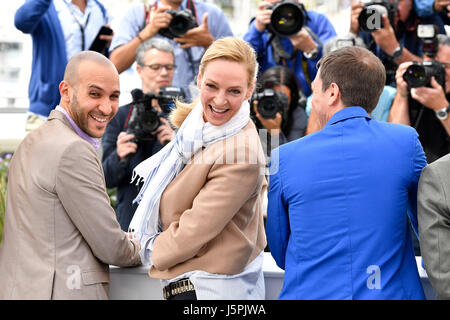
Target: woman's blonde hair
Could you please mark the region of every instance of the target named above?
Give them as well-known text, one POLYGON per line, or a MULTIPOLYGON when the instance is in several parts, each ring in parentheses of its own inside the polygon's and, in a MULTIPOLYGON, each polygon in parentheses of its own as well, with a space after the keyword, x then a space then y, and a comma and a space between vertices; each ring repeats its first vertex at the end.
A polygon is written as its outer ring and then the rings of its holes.
MULTIPOLYGON (((224 37, 213 42, 205 52, 201 60, 199 69, 199 73, 202 77, 209 62, 220 59, 237 62, 246 65, 248 78, 248 88, 251 88, 255 81, 258 70, 258 64, 256 58, 256 54, 253 48, 245 41, 241 39, 232 37, 224 37)), ((170 119, 171 123, 176 127, 180 127, 186 117, 199 101, 199 96, 190 103, 183 103, 179 101, 176 102, 176 109, 171 112, 170 119)), ((224 70, 224 72, 231 72, 228 70, 224 70)))

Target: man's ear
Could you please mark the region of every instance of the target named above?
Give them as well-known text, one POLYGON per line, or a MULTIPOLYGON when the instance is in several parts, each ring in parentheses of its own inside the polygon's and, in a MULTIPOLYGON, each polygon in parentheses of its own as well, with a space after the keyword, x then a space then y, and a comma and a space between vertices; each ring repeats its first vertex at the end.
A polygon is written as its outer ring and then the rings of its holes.
POLYGON ((136 70, 138 74, 141 78, 142 80, 141 74, 143 70, 142 66, 138 64, 136 66, 136 70))
POLYGON ((61 81, 59 85, 59 89, 61 97, 61 101, 68 104, 69 106, 71 98, 71 93, 72 89, 70 85, 67 81, 63 80, 64 81, 61 81))
POLYGON ((333 84, 332 82, 327 90, 328 92, 328 99, 329 105, 334 106, 340 103, 340 89, 337 84, 333 82, 333 84))

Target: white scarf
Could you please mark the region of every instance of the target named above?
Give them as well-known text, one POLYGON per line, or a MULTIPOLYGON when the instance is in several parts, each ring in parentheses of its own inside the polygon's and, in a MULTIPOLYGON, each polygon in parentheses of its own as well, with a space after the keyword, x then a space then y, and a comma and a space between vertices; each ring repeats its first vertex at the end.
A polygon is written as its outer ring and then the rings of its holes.
POLYGON ((200 100, 183 122, 174 139, 156 154, 141 163, 135 168, 133 173, 132 182, 137 178, 137 183, 143 182, 144 184, 135 200, 139 205, 130 224, 129 230, 134 232, 134 234, 141 243, 142 249, 145 250, 144 240, 155 235, 158 231, 159 225, 159 209, 161 196, 166 187, 180 172, 186 164, 190 161, 191 157, 203 147, 234 135, 238 133, 249 121, 250 107, 248 101, 244 101, 239 110, 231 119, 221 126, 214 126, 209 123, 205 123, 203 119, 203 107, 200 100))

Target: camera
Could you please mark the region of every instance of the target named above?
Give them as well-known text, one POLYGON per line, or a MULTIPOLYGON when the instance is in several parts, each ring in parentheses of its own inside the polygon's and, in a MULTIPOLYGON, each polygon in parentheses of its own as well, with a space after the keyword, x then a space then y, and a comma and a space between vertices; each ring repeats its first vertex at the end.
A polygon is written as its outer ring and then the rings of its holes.
POLYGON ((397 2, 392 3, 388 0, 373 0, 375 1, 366 2, 358 18, 359 25, 362 31, 371 32, 382 28, 382 15, 385 14, 388 16, 391 25, 394 26, 394 19, 397 12, 398 11, 397 2))
POLYGON ((172 39, 176 37, 180 37, 184 35, 188 31, 193 28, 197 27, 196 19, 193 15, 191 10, 187 9, 184 9, 180 11, 172 10, 166 10, 165 12, 171 14, 172 18, 167 28, 160 29, 159 34, 168 38, 172 39))
POLYGON ((286 107, 287 109, 288 103, 288 97, 283 93, 270 88, 265 88, 262 92, 258 93, 254 93, 251 99, 251 106, 253 106, 253 101, 258 101, 257 108, 259 114, 265 119, 274 119, 277 113, 281 112, 283 119, 286 107))
POLYGON ((436 28, 434 25, 430 24, 419 24, 417 30, 417 35, 422 41, 422 50, 425 55, 431 58, 433 58, 437 55, 438 47, 438 40, 436 36, 436 28))
POLYGON ((418 63, 416 62, 408 67, 403 75, 403 79, 408 83, 409 88, 414 88, 426 86, 431 87, 430 80, 434 76, 436 80, 442 87, 445 92, 445 68, 441 63, 437 61, 432 60, 430 61, 425 61, 418 63))
POLYGON ((131 91, 133 102, 132 100, 133 108, 128 122, 127 133, 132 133, 135 137, 133 142, 137 143, 139 141, 153 141, 155 138, 152 134, 161 124, 160 116, 167 118, 170 112, 174 107, 174 103, 176 99, 184 100, 185 96, 184 92, 181 88, 173 87, 163 87, 158 94, 148 93, 144 94, 141 89, 135 89, 131 91), (152 100, 156 99, 163 112, 159 112, 152 107, 152 100))
POLYGON ((306 16, 306 11, 303 5, 298 3, 296 0, 282 0, 265 8, 272 11, 270 19, 271 21, 268 26, 268 30, 272 33, 276 34, 280 36, 287 37, 294 35, 300 31, 304 25, 305 20, 306 16))

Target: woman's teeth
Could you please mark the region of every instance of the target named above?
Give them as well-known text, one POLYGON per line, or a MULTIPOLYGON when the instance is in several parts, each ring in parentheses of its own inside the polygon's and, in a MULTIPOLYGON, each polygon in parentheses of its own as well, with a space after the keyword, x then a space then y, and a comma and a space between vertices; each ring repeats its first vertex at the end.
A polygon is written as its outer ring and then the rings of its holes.
POLYGON ((217 113, 226 113, 224 112, 228 111, 228 109, 222 110, 218 110, 213 107, 210 105, 210 107, 212 110, 213 111, 217 113))

